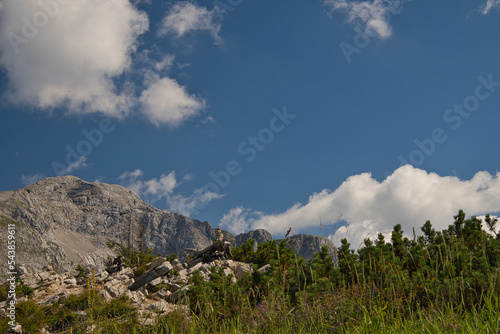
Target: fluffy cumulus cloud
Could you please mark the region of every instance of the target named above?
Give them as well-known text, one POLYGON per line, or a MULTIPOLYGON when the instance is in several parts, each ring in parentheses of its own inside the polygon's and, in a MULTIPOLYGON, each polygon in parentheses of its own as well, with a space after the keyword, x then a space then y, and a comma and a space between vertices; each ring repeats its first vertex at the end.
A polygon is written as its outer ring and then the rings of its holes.
POLYGON ((201 99, 188 93, 186 87, 180 85, 176 80, 166 77, 162 78, 155 76, 147 82, 148 88, 142 92, 140 99, 143 107, 143 111, 152 123, 156 125, 163 124, 167 124, 175 126, 192 116, 197 114, 205 106, 205 102, 201 99))
MULTIPOLYGON (((0 0, 0 37, 0 65, 7 74, 8 86, 4 97, 15 103, 50 112, 59 107, 67 113, 80 114, 97 112, 120 118, 142 111, 153 124, 177 126, 204 107, 204 102, 188 92, 187 87, 160 73, 170 70, 175 59, 173 55, 156 52, 154 59, 148 57, 147 51, 136 53, 140 36, 149 29, 149 21, 146 13, 140 11, 128 0, 81 0, 77 1, 59 0, 36 0, 14 1, 0 0), (135 93, 131 83, 123 82, 124 74, 135 73, 143 74, 145 65, 155 73, 144 78, 143 92, 135 93)), ((196 6, 194 21, 189 21, 190 6, 176 4, 172 10, 187 21, 171 19, 164 29, 171 28, 174 23, 178 25, 180 35, 194 29, 215 29, 196 6)), ((216 35, 217 30, 210 30, 216 35)))
POLYGON ((139 195, 146 196, 150 198, 154 201, 158 200, 162 198, 166 198, 171 195, 178 184, 175 174, 175 170, 167 175, 163 174, 158 178, 154 178, 143 182, 143 172, 139 169, 136 170, 131 172, 128 171, 119 176, 119 180, 127 187, 139 195))
POLYGON ((144 174, 142 170, 138 169, 134 171, 128 171, 119 176, 121 184, 133 191, 147 201, 154 202, 164 199, 170 211, 178 212, 185 215, 190 215, 194 213, 198 213, 198 210, 205 207, 211 201, 222 198, 224 196, 210 191, 203 188, 197 189, 189 196, 185 197, 175 192, 176 188, 181 184, 190 180, 191 176, 187 175, 180 181, 177 180, 175 170, 168 174, 162 174, 159 178, 155 178, 148 180, 144 180, 144 174))
POLYGON ((228 213, 224 215, 220 222, 220 226, 224 227, 224 228, 229 230, 236 235, 249 231, 254 223, 263 216, 263 212, 253 212, 249 210, 242 207, 238 207, 231 209, 228 213))
POLYGON ((149 22, 145 13, 139 11, 127 0, 81 0, 77 1, 57 0, 27 0, 25 1, 1 1, 0 20, 0 30, 4 32, 0 36, 0 63, 7 73, 9 84, 7 95, 11 100, 43 109, 62 107, 74 112, 93 112, 97 111, 114 116, 122 116, 130 110, 130 97, 117 89, 113 80, 131 67, 131 54, 136 50, 137 38, 147 30, 149 22))
POLYGON ((359 246, 366 237, 376 237, 378 233, 389 235, 394 225, 401 224, 407 235, 411 236, 414 227, 417 234, 426 220, 430 220, 436 229, 443 229, 453 222, 453 217, 461 208, 469 215, 500 212, 500 183, 499 174, 491 175, 486 172, 479 172, 471 180, 461 180, 457 177, 441 176, 407 165, 401 167, 381 183, 375 180, 370 173, 366 173, 349 177, 335 191, 324 190, 309 197, 307 204, 298 203, 282 213, 266 215, 258 212, 253 213, 241 208, 235 208, 225 215, 221 223, 226 228, 240 231, 250 229, 263 228, 273 233, 284 233, 290 226, 296 232, 312 226, 318 226, 321 216, 323 225, 337 223, 340 217, 347 225, 337 230, 336 234, 330 237, 336 242, 346 236, 355 246, 359 246))
POLYGON ((364 26, 364 32, 370 36, 376 36, 382 39, 390 37, 392 33, 392 29, 390 25, 391 14, 396 14, 400 13, 402 4, 406 0, 384 0, 362 1, 338 0, 324 0, 324 4, 330 9, 330 12, 337 11, 343 11, 347 16, 346 21, 352 24, 364 26))
POLYGON ((158 34, 162 36, 169 33, 173 33, 177 37, 181 37, 192 32, 201 31, 208 31, 218 45, 223 42, 219 34, 221 28, 221 24, 218 20, 217 14, 214 9, 210 11, 207 9, 190 2, 178 2, 169 11, 163 20, 160 28, 158 34))
POLYGON ((190 196, 186 197, 179 194, 172 195, 167 198, 167 204, 170 210, 181 213, 186 215, 197 214, 204 208, 213 200, 221 199, 225 195, 206 190, 205 188, 200 188, 195 190, 190 196))
POLYGON ((486 4, 482 6, 481 11, 484 15, 488 14, 492 9, 495 9, 500 10, 500 0, 487 0, 487 2, 486 4))

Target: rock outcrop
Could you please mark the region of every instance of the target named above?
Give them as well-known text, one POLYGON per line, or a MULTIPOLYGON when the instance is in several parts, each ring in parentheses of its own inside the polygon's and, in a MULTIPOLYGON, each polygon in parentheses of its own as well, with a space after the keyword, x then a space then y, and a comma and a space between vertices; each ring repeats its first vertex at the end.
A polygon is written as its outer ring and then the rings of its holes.
MULTIPOLYGON (((176 260, 171 263, 160 257, 153 260, 149 265, 150 270, 136 278, 133 268, 128 267, 116 272, 110 273, 106 270, 99 273, 89 272, 84 276, 76 278, 70 273, 57 274, 51 266, 44 266, 42 270, 31 273, 22 264, 19 269, 20 278, 23 283, 33 289, 31 298, 38 304, 48 306, 58 303, 62 303, 69 295, 79 295, 93 291, 108 301, 121 296, 126 295, 137 309, 140 316, 139 323, 144 324, 154 324, 156 317, 178 310, 188 316, 188 309, 185 298, 190 287, 189 280, 197 270, 204 280, 208 281, 211 267, 223 268, 224 276, 231 277, 232 283, 246 274, 252 272, 250 264, 227 260, 218 260, 207 263, 185 264, 176 260)), ((7 308, 10 304, 10 300, 2 300, 0 304, 0 316, 7 316, 7 308)), ((17 298, 17 303, 27 300, 28 296, 17 298)))

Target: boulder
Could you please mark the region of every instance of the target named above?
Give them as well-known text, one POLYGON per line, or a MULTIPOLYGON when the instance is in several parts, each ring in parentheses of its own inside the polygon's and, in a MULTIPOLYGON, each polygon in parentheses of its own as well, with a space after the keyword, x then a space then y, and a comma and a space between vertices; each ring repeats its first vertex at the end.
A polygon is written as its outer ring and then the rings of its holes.
POLYGON ((134 291, 142 287, 154 279, 165 275, 174 268, 173 267, 168 261, 165 261, 165 262, 157 267, 149 270, 137 279, 133 284, 129 286, 130 291, 134 291))

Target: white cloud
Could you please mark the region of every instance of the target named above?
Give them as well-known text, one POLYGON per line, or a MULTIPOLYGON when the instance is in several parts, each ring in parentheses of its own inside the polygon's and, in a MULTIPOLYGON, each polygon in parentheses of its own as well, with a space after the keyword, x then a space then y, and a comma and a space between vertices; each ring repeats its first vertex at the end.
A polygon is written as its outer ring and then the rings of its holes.
POLYGON ((139 11, 127 0, 114 0, 110 1, 94 0, 65 1, 45 0, 8 1, 2 0, 0 14, 0 30, 4 32, 0 36, 0 65, 5 69, 8 79, 8 90, 5 95, 12 101, 49 111, 55 108, 64 108, 73 113, 84 113, 101 112, 110 116, 121 117, 129 113, 133 102, 131 97, 117 88, 113 80, 129 69, 131 65, 131 54, 135 52, 138 37, 148 29, 148 19, 145 13, 139 11))
POLYGON ((166 54, 168 55, 164 55, 163 58, 158 61, 154 63, 154 67, 157 71, 161 71, 170 69, 172 67, 175 57, 172 55, 166 54))
POLYGON ((164 199, 170 211, 174 211, 186 215, 190 215, 194 213, 198 213, 199 209, 204 207, 211 201, 222 198, 224 195, 209 191, 203 188, 197 189, 188 197, 175 193, 175 189, 184 182, 191 180, 191 175, 187 174, 180 183, 176 178, 175 171, 173 171, 167 175, 163 174, 158 178, 154 178, 143 182, 144 173, 139 169, 133 171, 128 171, 119 176, 120 183, 147 200, 153 202, 164 199))
POLYGON ((143 179, 144 174, 142 170, 138 169, 131 172, 129 171, 125 172, 118 177, 122 184, 139 195, 146 197, 152 201, 156 201, 163 198, 167 198, 173 194, 174 190, 179 184, 176 179, 175 171, 173 171, 167 175, 163 173, 159 178, 155 178, 145 181, 143 179))
POLYGON ((487 14, 492 10, 490 9, 495 9, 500 10, 500 0, 487 0, 487 3, 481 7, 481 10, 482 14, 486 15, 487 14))
POLYGON ((143 174, 142 170, 138 169, 136 169, 136 170, 132 172, 128 171, 121 174, 118 178, 124 186, 128 188, 133 191, 139 195, 143 194, 142 193, 142 189, 144 186, 144 182, 138 179, 142 178, 143 174))
POLYGON ((214 117, 210 115, 210 116, 205 117, 205 118, 200 121, 203 124, 213 123, 217 123, 217 122, 214 117))
POLYGON ((145 189, 144 194, 152 196, 158 198, 168 197, 174 190, 177 186, 177 183, 174 170, 170 174, 166 175, 162 174, 160 178, 158 179, 155 178, 145 182, 145 189))
POLYGON ((207 9, 190 2, 179 2, 172 7, 163 20, 160 28, 158 34, 162 36, 168 33, 174 33, 178 39, 179 38, 189 33, 197 31, 208 31, 217 44, 222 44, 222 38, 218 35, 221 28, 221 23, 217 21, 217 15, 214 9, 210 11, 207 9))
POLYGON ((479 172, 470 180, 461 180, 456 177, 442 176, 406 165, 398 169, 382 182, 378 182, 368 173, 351 176, 334 191, 326 189, 311 196, 306 204, 297 203, 287 210, 281 213, 265 215, 261 213, 250 215, 248 211, 238 208, 231 210, 223 219, 224 226, 230 229, 234 225, 238 232, 243 228, 247 230, 252 229, 263 228, 273 233, 283 233, 291 226, 295 232, 313 226, 318 226, 321 216, 323 225, 337 223, 339 215, 348 225, 344 228, 340 228, 332 238, 335 242, 346 236, 357 247, 365 237, 376 237, 377 233, 390 234, 394 225, 400 224, 407 235, 411 236, 413 227, 417 234, 426 220, 430 220, 437 231, 446 228, 453 222, 453 216, 462 208, 467 215, 476 215, 500 212, 500 172, 493 176, 486 172, 479 172))
POLYGON ((129 0, 82 0, 76 1, 48 0, 0 1, 0 30, 6 32, 0 35, 0 66, 7 72, 8 86, 4 96, 13 103, 32 107, 51 113, 56 107, 73 114, 86 114, 98 112, 115 117, 122 118, 138 111, 143 112, 150 121, 156 125, 177 126, 203 108, 204 101, 189 93, 186 87, 179 84, 176 80, 166 77, 161 78, 158 73, 167 71, 172 67, 175 57, 170 54, 163 54, 157 50, 148 50, 136 53, 140 35, 147 31, 149 23, 147 15, 134 7, 129 0), (144 76, 145 88, 141 93, 135 94, 131 83, 122 83, 122 75, 134 72, 144 76), (155 53, 153 59, 149 59, 147 51, 155 53))
POLYGON ((493 220, 497 219, 497 222, 494 227, 494 231, 492 231, 485 221, 486 217, 485 215, 481 215, 477 216, 477 218, 483 221, 483 229, 489 234, 495 237, 500 234, 500 223, 498 222, 500 219, 500 217, 494 215, 490 215, 490 218, 493 220))
POLYGON ((343 11, 347 14, 346 22, 357 25, 364 25, 364 32, 370 36, 376 36, 382 39, 386 39, 392 35, 392 29, 390 25, 390 13, 395 14, 399 13, 402 4, 405 0, 384 0, 362 1, 334 0, 324 0, 324 4, 330 8, 330 12, 337 11, 343 11))
POLYGON ((188 93, 186 87, 181 85, 176 81, 167 77, 161 78, 155 77, 148 81, 148 88, 142 92, 140 99, 144 110, 143 111, 150 121, 155 125, 164 124, 175 126, 196 114, 205 107, 205 101, 188 93))
POLYGON ((242 207, 237 207, 232 209, 226 214, 222 218, 219 225, 226 229, 229 229, 232 233, 236 235, 249 231, 251 226, 249 220, 251 220, 249 216, 252 212, 242 207))
POLYGON ((57 171, 57 176, 70 174, 74 171, 84 168, 88 167, 87 160, 87 156, 83 155, 78 159, 78 160, 72 163, 65 168, 57 171))
POLYGON ((152 49, 146 49, 141 52, 137 55, 137 60, 141 62, 159 72, 164 71, 169 71, 172 67, 174 63, 175 57, 173 54, 165 54, 160 51, 155 45, 152 49))
POLYGON ((209 191, 203 188, 199 188, 194 191, 190 196, 184 197, 180 194, 169 196, 167 199, 167 203, 171 211, 175 211, 185 215, 190 215, 194 213, 199 213, 199 210, 205 207, 209 203, 214 200, 221 199, 225 195, 209 191))
POLYGON ((21 176, 21 180, 22 184, 26 186, 36 182, 44 177, 41 173, 37 173, 33 175, 23 175, 21 176))

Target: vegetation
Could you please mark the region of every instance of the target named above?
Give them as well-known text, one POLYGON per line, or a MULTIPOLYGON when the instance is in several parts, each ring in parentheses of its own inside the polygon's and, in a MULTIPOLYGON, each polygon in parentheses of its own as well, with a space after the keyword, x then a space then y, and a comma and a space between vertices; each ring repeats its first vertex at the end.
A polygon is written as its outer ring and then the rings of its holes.
MULTIPOLYGON (((134 275, 138 276, 142 275, 146 270, 146 265, 152 261, 155 258, 162 255, 158 254, 154 255, 153 253, 153 249, 148 249, 144 251, 143 250, 135 249, 122 245, 124 244, 113 242, 107 242, 106 244, 108 248, 116 250, 117 254, 121 259, 126 267, 134 267, 134 275)), ((108 261, 111 265, 112 260, 108 257, 108 261)))
MULTIPOLYGON (((95 324, 106 333, 453 333, 500 333, 500 235, 496 230, 497 221, 489 216, 485 218, 486 227, 493 233, 489 234, 482 229, 482 221, 474 217, 465 220, 465 213, 460 210, 447 230, 436 231, 428 220, 421 228, 424 235, 410 239, 404 236, 400 225, 394 226, 390 241, 380 234, 375 241, 365 239, 363 247, 355 252, 344 238, 338 250, 338 264, 336 268, 325 246, 315 254, 314 260, 306 261, 295 254, 284 240, 263 243, 254 252, 253 239, 233 251, 234 260, 252 263, 254 271, 234 283, 231 276, 225 276, 223 269, 212 268, 209 281, 205 282, 199 272, 192 277, 193 285, 188 293, 189 317, 176 312, 160 318, 154 326, 143 326, 137 322, 137 315, 125 297, 106 303, 96 294, 68 297, 61 306, 41 307, 30 301, 19 304, 19 321, 27 333, 34 333, 46 323, 53 328, 68 331, 69 326, 79 322, 75 310, 86 310, 95 324)), ((73 333, 84 333, 83 326, 73 328, 73 333)), ((4 330, 6 321, 2 319, 0 331, 4 330)))

